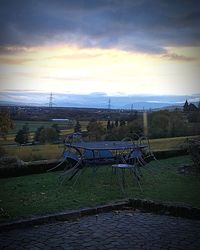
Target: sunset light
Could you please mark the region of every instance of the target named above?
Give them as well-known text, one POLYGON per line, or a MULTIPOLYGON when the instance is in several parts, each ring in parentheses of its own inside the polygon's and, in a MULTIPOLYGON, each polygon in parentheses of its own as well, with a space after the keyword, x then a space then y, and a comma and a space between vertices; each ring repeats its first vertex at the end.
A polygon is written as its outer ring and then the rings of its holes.
MULTIPOLYGON (((67 45, 53 46, 34 47, 27 49, 16 47, 11 47, 6 50, 13 52, 6 55, 2 55, 0 59, 1 67, 1 91, 14 90, 19 90, 54 92, 62 92, 84 94, 88 94, 94 92, 104 92, 109 95, 150 94, 194 94, 197 90, 200 73, 197 66, 200 66, 200 58, 197 53, 194 58, 189 55, 187 49, 176 48, 182 54, 177 54, 175 48, 167 54, 159 55, 154 55, 131 51, 130 52, 117 49, 99 49, 94 48, 90 49, 67 45)), ((198 51, 199 48, 191 48, 191 50, 198 51)))
POLYGON ((80 95, 89 95, 95 93, 100 93, 106 96, 130 96, 139 95, 143 96, 184 95, 182 101, 188 96, 199 95, 200 61, 199 20, 195 13, 197 6, 190 1, 183 4, 160 1, 81 1, 50 1, 47 5, 46 1, 38 1, 34 2, 23 0, 19 2, 1 2, 0 19, 2 27, 0 33, 0 98, 5 101, 10 100, 10 94, 14 92, 16 98, 23 93, 46 93, 80 95))

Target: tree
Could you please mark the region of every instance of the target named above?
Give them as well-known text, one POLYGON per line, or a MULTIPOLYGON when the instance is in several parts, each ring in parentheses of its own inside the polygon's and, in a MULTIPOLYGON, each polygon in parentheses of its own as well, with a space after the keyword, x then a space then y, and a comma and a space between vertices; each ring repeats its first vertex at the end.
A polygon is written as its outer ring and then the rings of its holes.
POLYGON ((54 142, 58 141, 59 139, 57 131, 54 128, 50 127, 46 127, 48 128, 44 128, 40 131, 39 136, 39 142, 43 143, 54 142))
POLYGON ((164 110, 160 110, 162 111, 153 112, 150 117, 149 122, 150 120, 149 132, 151 137, 157 138, 162 137, 166 137, 169 135, 170 129, 170 116, 169 111, 164 110))
POLYGON ((129 123, 137 119, 138 117, 138 112, 136 111, 133 112, 135 113, 131 112, 127 119, 128 124, 129 123))
POLYGON ((128 131, 128 130, 127 126, 120 126, 118 127, 116 129, 116 127, 113 129, 111 135, 109 135, 111 139, 113 138, 115 140, 121 140, 126 137, 127 137, 128 131))
POLYGON ((29 126, 27 122, 23 127, 22 129, 24 133, 24 137, 26 142, 24 143, 28 143, 30 135, 29 126))
POLYGON ((0 112, 0 135, 3 139, 7 140, 6 139, 7 134, 10 128, 11 130, 13 127, 13 123, 10 117, 10 114, 8 110, 6 109, 1 109, 0 112))
POLYGON ((139 136, 143 134, 143 124, 141 119, 137 119, 129 123, 127 127, 128 131, 128 132, 127 136, 132 138, 133 139, 138 139, 137 135, 139 136))
POLYGON ((119 125, 119 120, 117 118, 115 121, 115 127, 118 127, 119 125))
POLYGON ((98 122, 94 119, 92 119, 89 123, 87 127, 89 138, 92 139, 98 140, 101 139, 102 135, 103 136, 105 132, 105 130, 103 126, 100 122, 98 122))
POLYGON ((44 143, 51 142, 49 143, 54 142, 55 142, 59 140, 60 135, 60 131, 57 124, 53 124, 55 125, 52 125, 52 127, 46 127, 42 126, 40 127, 36 130, 34 140, 37 142, 44 143))
POLYGON ((41 132, 44 128, 44 126, 40 126, 36 131, 35 133, 34 140, 35 142, 39 142, 40 140, 40 134, 41 132))
POLYGON ((74 128, 74 132, 77 133, 77 132, 81 132, 81 125, 79 121, 77 120, 75 125, 74 128))
POLYGON ((21 128, 23 129, 20 129, 17 133, 15 138, 15 142, 19 143, 21 146, 21 144, 25 144, 28 143, 29 139, 29 127, 27 123, 21 128))
POLYGON ((60 130, 58 124, 53 124, 52 126, 53 130, 54 128, 57 134, 57 140, 56 138, 57 142, 60 138, 60 130))
POLYGON ((21 145, 21 144, 25 144, 26 142, 25 138, 24 137, 24 133, 22 129, 20 129, 17 133, 15 138, 15 142, 21 145))
POLYGON ((58 124, 54 124, 53 123, 52 128, 54 128, 58 134, 60 134, 60 130, 58 124))
POLYGON ((107 122, 107 129, 108 131, 111 130, 111 123, 109 119, 107 122))
POLYGON ((184 135, 188 133, 187 129, 187 125, 184 117, 182 112, 170 112, 169 121, 169 136, 180 136, 184 135))
POLYGON ((126 121, 123 119, 121 119, 120 122, 120 126, 125 126, 126 125, 126 121))
POLYGON ((187 114, 188 122, 191 123, 200 123, 200 110, 196 110, 198 111, 189 112, 188 116, 187 114))

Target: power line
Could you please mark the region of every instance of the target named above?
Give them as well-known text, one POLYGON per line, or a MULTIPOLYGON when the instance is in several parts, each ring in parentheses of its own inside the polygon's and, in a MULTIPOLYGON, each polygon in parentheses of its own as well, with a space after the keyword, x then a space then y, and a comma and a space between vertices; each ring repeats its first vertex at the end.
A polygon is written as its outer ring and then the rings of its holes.
POLYGON ((51 91, 49 98, 49 108, 52 108, 54 104, 53 101, 54 98, 52 93, 51 91))
POLYGON ((109 97, 108 104, 108 109, 110 112, 111 106, 111 101, 109 97))
POLYGON ((131 112, 133 112, 133 104, 131 104, 131 112))

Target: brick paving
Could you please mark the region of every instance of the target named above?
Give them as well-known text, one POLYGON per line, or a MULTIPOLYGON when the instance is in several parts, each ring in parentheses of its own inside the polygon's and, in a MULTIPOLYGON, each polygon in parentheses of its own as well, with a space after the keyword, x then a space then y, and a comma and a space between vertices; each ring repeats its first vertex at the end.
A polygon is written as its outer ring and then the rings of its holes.
POLYGON ((67 221, 41 225, 7 231, 0 234, 0 249, 27 249, 34 250, 47 249, 88 250, 101 250, 106 249, 110 250, 143 249, 183 249, 188 250, 192 249, 196 250, 200 249, 200 221, 164 215, 160 215, 148 213, 142 213, 138 211, 128 210, 123 211, 114 211, 106 213, 102 213, 97 215, 87 216, 74 221, 67 221))

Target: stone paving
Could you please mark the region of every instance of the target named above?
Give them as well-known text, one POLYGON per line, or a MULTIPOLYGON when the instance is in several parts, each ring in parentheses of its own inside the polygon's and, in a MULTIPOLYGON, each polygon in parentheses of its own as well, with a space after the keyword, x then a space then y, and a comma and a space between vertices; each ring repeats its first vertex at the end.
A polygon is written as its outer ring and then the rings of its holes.
POLYGON ((130 210, 126 210, 124 211, 116 211, 83 217, 75 221, 67 221, 30 227, 22 229, 15 229, 1 233, 0 236, 0 249, 13 249, 17 250, 24 249, 38 250, 43 249, 56 249, 79 250, 83 249, 87 250, 104 249, 112 250, 121 249, 119 250, 134 249, 183 249, 187 250, 192 249, 196 250, 200 249, 200 221, 175 217, 164 215, 160 215, 130 210))

